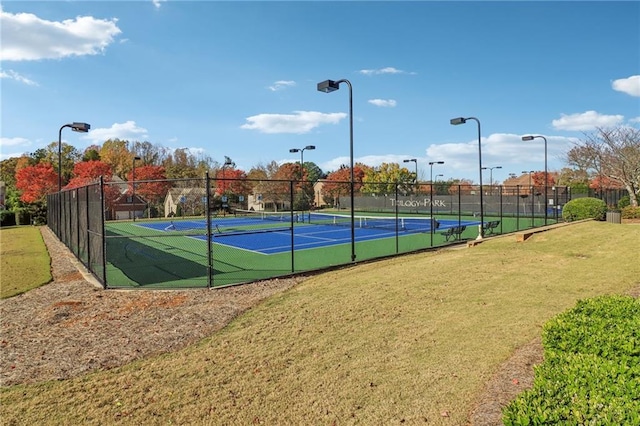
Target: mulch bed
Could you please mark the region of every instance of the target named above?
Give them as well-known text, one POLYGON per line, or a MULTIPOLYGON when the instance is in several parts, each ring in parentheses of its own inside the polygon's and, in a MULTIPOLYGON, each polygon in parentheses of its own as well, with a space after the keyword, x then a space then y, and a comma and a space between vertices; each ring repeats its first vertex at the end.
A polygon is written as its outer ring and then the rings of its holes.
MULTIPOLYGON (((0 350, 0 384, 3 386, 73 378, 93 371, 104 370, 124 365, 138 359, 178 350, 194 343, 222 328, 241 313, 257 305, 260 301, 290 288, 302 281, 304 277, 275 279, 215 290, 137 291, 103 290, 90 276, 84 268, 47 227, 41 227, 41 232, 51 257, 53 282, 21 295, 0 301, 0 350)), ((513 356, 501 366, 487 385, 470 417, 471 425, 501 425, 501 409, 518 394, 532 385, 534 365, 543 361, 541 341, 537 339, 514 352, 513 356)))

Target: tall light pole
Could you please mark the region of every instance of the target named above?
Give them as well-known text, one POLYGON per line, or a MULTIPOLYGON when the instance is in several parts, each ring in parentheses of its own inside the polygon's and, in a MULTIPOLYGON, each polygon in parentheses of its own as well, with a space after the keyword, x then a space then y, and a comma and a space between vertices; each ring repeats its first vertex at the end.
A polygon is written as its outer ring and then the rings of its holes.
POLYGON ((133 219, 134 223, 136 218, 135 215, 135 207, 136 203, 135 198, 135 174, 136 160, 141 160, 141 157, 137 156, 133 156, 132 167, 132 193, 133 219))
POLYGON ((59 130, 58 147, 58 192, 60 192, 62 187, 62 156, 61 152, 62 136, 62 130, 67 127, 72 129, 73 131, 78 132, 87 133, 90 129, 90 124, 81 122, 72 122, 74 123, 62 125, 59 130))
POLYGON ((440 164, 438 165, 444 164, 444 161, 433 161, 435 162, 430 162, 428 163, 430 167, 430 181, 432 184, 433 180, 433 165, 436 164, 440 164))
POLYGON ((434 195, 433 180, 433 164, 444 164, 444 161, 432 161, 428 163, 430 167, 430 198, 429 202, 430 206, 430 246, 433 246, 433 237, 435 221, 433 217, 433 199, 434 195))
POLYGON ((528 184, 529 186, 529 190, 532 191, 531 185, 532 183, 532 174, 536 171, 525 171, 527 170, 523 171, 520 173, 527 174, 528 174, 529 178, 528 184))
POLYGON ((302 180, 303 176, 303 170, 304 164, 303 155, 305 150, 315 150, 316 147, 313 145, 309 145, 305 147, 300 149, 296 148, 292 148, 288 151, 292 153, 300 152, 300 180, 302 180))
POLYGON ((529 194, 531 198, 531 225, 533 228, 534 224, 534 191, 532 185, 532 175, 535 171, 522 171, 522 173, 528 173, 529 177, 529 194))
POLYGON ((317 84, 317 90, 326 93, 330 93, 339 89, 340 83, 346 83, 349 89, 349 115, 350 137, 350 194, 351 210, 350 214, 351 218, 351 259, 353 263, 356 259, 355 248, 355 230, 354 207, 354 185, 355 181, 354 176, 354 171, 353 134, 353 117, 352 86, 349 80, 345 79, 343 79, 336 81, 330 80, 326 80, 317 84))
POLYGON ((406 159, 402 161, 405 163, 414 162, 415 164, 415 177, 414 181, 417 185, 418 181, 418 170, 417 159, 415 158, 411 158, 413 159, 406 159))
POLYGON ((493 169, 502 169, 502 166, 495 166, 491 167, 482 167, 482 170, 490 170, 490 193, 492 196, 492 187, 493 183, 492 174, 493 169))
POLYGON ((225 172, 225 168, 228 166, 235 166, 235 164, 230 157, 226 156, 225 157, 225 162, 222 166, 221 171, 222 169, 222 177, 224 184, 222 194, 223 192, 223 195, 226 190, 226 182, 224 182, 225 176, 226 178, 225 172))
MULTIPOLYGON (((545 136, 539 135, 529 135, 521 137, 523 141, 531 141, 537 138, 544 139, 544 176, 545 184, 544 182, 545 204, 545 225, 547 225, 547 220, 548 216, 547 211, 547 207, 548 199, 547 201, 548 182, 548 178, 547 155, 547 140, 545 136)), ((554 209, 556 208, 554 204, 554 209)))
POLYGON ((473 120, 477 122, 478 136, 479 177, 480 191, 480 214, 481 222, 479 226, 479 232, 477 240, 481 240, 483 237, 484 213, 483 197, 482 180, 482 165, 481 142, 481 126, 480 122, 477 118, 473 117, 465 118, 461 117, 450 119, 450 124, 455 125, 465 124, 469 120, 473 120))

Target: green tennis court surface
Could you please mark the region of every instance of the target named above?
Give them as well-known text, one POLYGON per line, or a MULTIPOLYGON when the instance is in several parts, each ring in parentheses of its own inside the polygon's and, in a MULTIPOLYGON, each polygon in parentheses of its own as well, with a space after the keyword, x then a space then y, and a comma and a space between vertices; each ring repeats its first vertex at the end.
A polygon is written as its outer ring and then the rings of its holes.
MULTIPOLYGON (((351 218, 347 215, 312 216, 285 213, 266 218, 256 215, 217 217, 208 224, 206 218, 195 218, 152 221, 122 222, 107 222, 106 229, 107 280, 113 288, 177 288, 221 286, 263 279, 349 263, 351 256, 351 218), (211 232, 211 245, 206 236, 211 232)), ((431 220, 427 217, 386 217, 357 215, 354 219, 355 250, 359 261, 430 247, 432 238, 434 246, 445 244, 445 239, 441 232, 451 226, 468 225, 462 239, 475 238, 479 221, 474 217, 437 217, 439 226, 431 232, 431 220)), ((510 231, 516 224, 509 225, 503 222, 497 233, 510 231)))

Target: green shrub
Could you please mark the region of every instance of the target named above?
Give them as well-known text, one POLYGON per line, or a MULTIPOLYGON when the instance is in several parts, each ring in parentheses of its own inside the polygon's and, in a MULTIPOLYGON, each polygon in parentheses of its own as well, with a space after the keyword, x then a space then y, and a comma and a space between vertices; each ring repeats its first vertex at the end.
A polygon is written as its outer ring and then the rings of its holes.
POLYGON ((45 225, 47 222, 47 208, 46 204, 42 203, 35 203, 30 206, 29 213, 30 211, 31 220, 34 225, 45 225))
POLYGON ((606 215, 607 207, 606 203, 602 200, 590 197, 574 199, 565 204, 562 211, 562 216, 564 220, 568 222, 578 220, 589 219, 604 220, 606 215))
POLYGON ((29 208, 17 208, 16 210, 15 208, 16 221, 18 225, 29 225, 31 222, 31 215, 28 209, 29 208))
POLYGON ((625 219, 640 219, 640 207, 636 207, 628 206, 624 208, 623 208, 621 212, 621 217, 625 219))
POLYGON ((571 425, 595 424, 600 425, 640 425, 640 301, 626 296, 604 296, 578 302, 575 308, 557 316, 545 324, 543 331, 544 362, 535 368, 534 386, 520 395, 502 411, 504 425, 566 424, 571 425))
POLYGON ((622 209, 628 206, 630 206, 630 197, 629 195, 625 195, 619 199, 617 204, 617 208, 621 210, 622 209))
POLYGON ((3 210, 1 211, 0 212, 0 227, 2 227, 15 226, 16 224, 15 214, 13 211, 3 210))

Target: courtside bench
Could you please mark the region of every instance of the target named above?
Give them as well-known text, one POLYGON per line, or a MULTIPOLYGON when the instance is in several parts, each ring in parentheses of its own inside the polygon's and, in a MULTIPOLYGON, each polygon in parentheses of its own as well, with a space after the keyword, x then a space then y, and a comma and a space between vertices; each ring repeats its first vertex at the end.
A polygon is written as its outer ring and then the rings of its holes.
POLYGON ((500 222, 499 220, 497 221, 490 221, 484 224, 483 227, 483 235, 491 235, 495 233, 495 229, 499 226, 500 222))
POLYGON ((444 236, 446 241, 448 241, 451 239, 455 240, 459 240, 461 238, 461 234, 466 230, 466 226, 456 226, 449 228, 439 233, 444 236))

